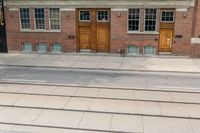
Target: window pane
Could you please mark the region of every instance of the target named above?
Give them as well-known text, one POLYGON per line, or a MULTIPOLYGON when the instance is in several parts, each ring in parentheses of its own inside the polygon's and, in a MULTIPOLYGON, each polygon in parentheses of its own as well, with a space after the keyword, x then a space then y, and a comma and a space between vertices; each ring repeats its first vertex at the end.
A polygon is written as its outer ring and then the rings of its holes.
POLYGON ((155 31, 156 29, 156 22, 157 16, 156 18, 157 14, 157 9, 146 9, 145 12, 145 31, 155 31))
POLYGON ((60 17, 59 8, 51 8, 50 11, 50 21, 51 29, 54 29, 59 30, 60 28, 60 17))
POLYGON ((35 15, 36 29, 45 29, 45 20, 44 9, 42 8, 36 8, 35 11, 35 15))
POLYGON ((30 22, 29 9, 27 8, 20 8, 20 12, 21 26, 22 29, 30 29, 30 22))
POLYGON ((139 14, 140 10, 138 9, 129 9, 128 22, 128 31, 138 31, 139 29, 139 14))
POLYGON ((90 21, 90 11, 80 11, 80 21, 90 21))
POLYGON ((97 13, 97 17, 98 19, 96 20, 101 21, 108 21, 109 15, 108 16, 108 11, 98 11, 97 13))
POLYGON ((174 20, 174 12, 172 11, 162 11, 161 21, 164 22, 173 22, 174 20))

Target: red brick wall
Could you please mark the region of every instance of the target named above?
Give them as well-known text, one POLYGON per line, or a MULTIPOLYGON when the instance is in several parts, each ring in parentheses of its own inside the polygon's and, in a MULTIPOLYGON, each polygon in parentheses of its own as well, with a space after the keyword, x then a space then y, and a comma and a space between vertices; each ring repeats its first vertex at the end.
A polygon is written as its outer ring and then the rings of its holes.
POLYGON ((191 53, 191 42, 192 32, 193 16, 193 8, 188 8, 188 10, 187 12, 177 11, 176 14, 175 20, 175 24, 174 37, 175 35, 174 42, 172 52, 173 54, 178 55, 190 55, 191 53), (175 36, 180 35, 184 36, 182 38, 178 38, 175 36), (185 12, 187 15, 185 18, 183 15, 185 12))
POLYGON ((21 44, 24 42, 28 42, 32 43, 34 52, 35 50, 35 45, 40 42, 44 42, 44 43, 48 44, 48 48, 50 52, 52 42, 53 43, 56 42, 61 44, 63 52, 72 52, 76 51, 76 39, 68 39, 68 35, 76 35, 75 18, 75 13, 74 11, 70 11, 70 16, 66 16, 67 12, 63 11, 61 11, 61 32, 53 32, 49 31, 49 20, 48 9, 45 9, 46 21, 46 32, 38 32, 33 29, 35 29, 34 22, 34 18, 33 9, 30 9, 31 27, 32 31, 34 32, 24 32, 20 31, 19 11, 10 11, 6 6, 5 9, 5 13, 7 33, 7 37, 8 51, 11 52, 17 52, 21 51, 21 44))
POLYGON ((200 37, 200 0, 198 0, 197 5, 196 18, 195 32, 195 37, 200 37))
MULTIPOLYGON (((143 53, 143 47, 147 45, 151 45, 156 47, 156 50, 158 46, 158 42, 157 40, 159 36, 158 34, 148 34, 138 33, 130 34, 132 33, 127 33, 128 29, 127 27, 128 25, 127 19, 128 13, 127 11, 111 11, 111 41, 110 46, 111 44, 111 50, 110 48, 111 53, 115 53, 118 52, 119 49, 123 48, 127 48, 128 45, 135 45, 140 47, 140 53, 143 53), (117 16, 120 14, 121 14, 121 16, 117 16)), ((142 32, 144 30, 143 25, 144 27, 143 20, 141 19, 141 23, 140 28, 142 32)), ((144 13, 142 9, 142 14, 144 13)), ((142 18, 144 17, 140 17, 142 18)))

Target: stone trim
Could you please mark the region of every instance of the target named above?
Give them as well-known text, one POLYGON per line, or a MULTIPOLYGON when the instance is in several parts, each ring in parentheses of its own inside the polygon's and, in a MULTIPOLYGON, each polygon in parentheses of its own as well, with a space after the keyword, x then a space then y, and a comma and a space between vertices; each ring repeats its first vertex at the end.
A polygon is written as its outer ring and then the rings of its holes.
POLYGON ((76 9, 74 8, 60 8, 60 11, 76 11, 76 9))
POLYGON ((200 38, 192 38, 191 41, 192 44, 200 44, 200 38))
POLYGON ((111 11, 128 11, 128 8, 112 8, 111 11))
POLYGON ((176 8, 176 11, 179 12, 187 12, 188 9, 186 8, 176 8))

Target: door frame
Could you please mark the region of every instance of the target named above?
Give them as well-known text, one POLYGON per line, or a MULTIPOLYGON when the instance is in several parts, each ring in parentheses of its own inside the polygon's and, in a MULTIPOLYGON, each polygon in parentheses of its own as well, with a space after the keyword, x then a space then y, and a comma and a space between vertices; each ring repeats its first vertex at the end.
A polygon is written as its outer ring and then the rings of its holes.
POLYGON ((80 50, 80 42, 79 27, 82 26, 89 26, 91 31, 91 44, 90 48, 91 52, 98 52, 97 43, 97 27, 102 25, 103 26, 108 26, 108 47, 107 51, 104 52, 109 54, 110 50, 111 45, 110 47, 111 42, 110 38, 111 34, 109 33, 111 33, 110 29, 111 21, 111 12, 110 8, 76 8, 76 38, 76 52, 80 52, 81 48, 80 50), (98 16, 97 12, 100 10, 101 10, 105 11, 104 10, 108 11, 109 16, 108 21, 109 22, 101 22, 97 21, 97 14, 98 16), (79 21, 80 11, 83 10, 89 10, 91 14, 90 13, 91 17, 90 15, 91 19, 90 22, 81 22, 79 21))
POLYGON ((174 29, 172 28, 160 28, 159 35, 159 39, 158 48, 158 52, 172 52, 173 45, 174 39, 173 35, 174 37, 174 29), (172 30, 172 42, 171 47, 169 51, 160 51, 160 48, 161 44, 160 46, 161 35, 160 31, 162 30, 166 30, 164 29, 172 30))

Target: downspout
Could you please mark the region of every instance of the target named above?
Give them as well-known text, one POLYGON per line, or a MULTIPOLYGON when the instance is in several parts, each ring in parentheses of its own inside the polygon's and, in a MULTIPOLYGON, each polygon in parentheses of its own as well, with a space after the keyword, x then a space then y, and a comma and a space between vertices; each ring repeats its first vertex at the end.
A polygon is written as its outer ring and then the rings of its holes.
POLYGON ((2 7, 3 19, 4 27, 5 41, 5 47, 4 52, 8 53, 6 52, 8 52, 7 45, 7 33, 6 28, 5 15, 4 1, 5 0, 2 0, 2 7))
POLYGON ((195 37, 195 31, 196 25, 197 11, 198 0, 195 0, 195 4, 193 18, 192 31, 192 37, 195 37))

